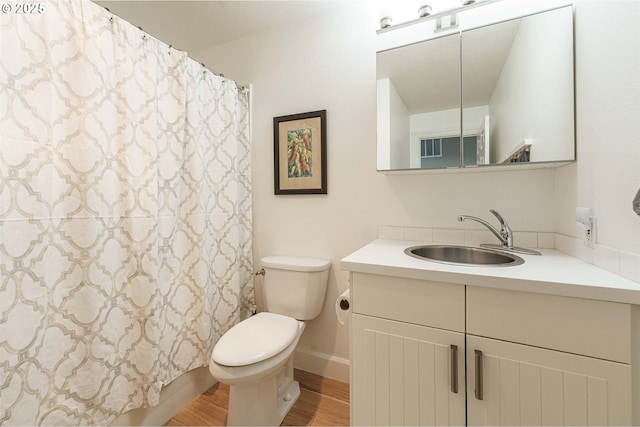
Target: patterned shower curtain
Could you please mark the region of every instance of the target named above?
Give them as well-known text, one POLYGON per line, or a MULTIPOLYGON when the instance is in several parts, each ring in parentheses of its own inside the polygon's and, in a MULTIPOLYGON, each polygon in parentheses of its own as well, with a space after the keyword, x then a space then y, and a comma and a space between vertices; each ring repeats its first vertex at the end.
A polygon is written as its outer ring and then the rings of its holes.
POLYGON ((248 91, 212 72, 87 0, 44 0, 33 13, 17 13, 11 1, 0 17, 0 425, 107 425, 126 410, 158 404, 160 388, 191 369, 207 366, 213 345, 223 332, 239 320, 252 303, 250 156, 248 91))

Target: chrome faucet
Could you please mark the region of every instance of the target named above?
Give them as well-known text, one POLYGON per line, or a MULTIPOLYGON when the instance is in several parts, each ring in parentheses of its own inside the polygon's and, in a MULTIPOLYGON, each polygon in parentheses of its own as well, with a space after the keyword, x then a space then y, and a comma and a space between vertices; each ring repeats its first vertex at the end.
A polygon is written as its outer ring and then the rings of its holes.
POLYGON ((500 241, 500 245, 490 244, 482 244, 481 246, 494 248, 535 255, 541 255, 540 252, 524 248, 513 247, 513 232, 512 230, 504 218, 495 210, 491 209, 490 212, 497 218, 500 223, 500 232, 488 222, 480 218, 467 215, 459 215, 457 219, 461 222, 468 220, 472 220, 478 222, 488 228, 500 241))
POLYGON ((459 215, 457 219, 461 222, 465 220, 472 220, 480 223, 486 227, 499 239, 502 244, 501 246, 507 249, 513 248, 513 234, 511 229, 508 224, 500 214, 491 208, 490 212, 497 217, 500 223, 501 230, 499 231, 486 221, 480 218, 472 216, 464 215, 459 215))

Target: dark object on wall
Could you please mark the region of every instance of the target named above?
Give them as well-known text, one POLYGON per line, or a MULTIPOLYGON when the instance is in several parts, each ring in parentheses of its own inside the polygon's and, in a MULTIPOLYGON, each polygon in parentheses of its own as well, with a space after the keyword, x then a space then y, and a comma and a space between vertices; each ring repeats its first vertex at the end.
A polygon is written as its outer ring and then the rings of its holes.
POLYGON ((273 122, 274 128, 274 191, 275 195, 286 194, 327 194, 327 154, 326 131, 326 110, 275 117, 273 122))

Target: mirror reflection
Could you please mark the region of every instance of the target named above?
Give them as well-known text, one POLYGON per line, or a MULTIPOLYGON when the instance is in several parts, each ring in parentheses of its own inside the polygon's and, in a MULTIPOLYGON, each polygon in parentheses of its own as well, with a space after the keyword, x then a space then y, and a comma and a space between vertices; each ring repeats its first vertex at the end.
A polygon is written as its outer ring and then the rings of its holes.
POLYGON ((460 126, 460 40, 459 33, 378 53, 377 58, 378 98, 378 138, 387 142, 388 169, 399 169, 459 166, 460 150, 459 146, 460 126))
POLYGON ((573 50, 573 12, 570 6, 418 43, 377 53, 378 102, 378 170, 473 167, 521 164, 568 162, 575 160, 573 50))

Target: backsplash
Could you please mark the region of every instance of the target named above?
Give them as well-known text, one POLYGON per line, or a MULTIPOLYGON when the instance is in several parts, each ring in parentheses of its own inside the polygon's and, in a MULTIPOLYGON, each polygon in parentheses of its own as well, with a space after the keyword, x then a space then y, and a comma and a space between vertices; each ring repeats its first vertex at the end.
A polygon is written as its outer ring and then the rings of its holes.
POLYGON ((610 272, 621 276, 633 281, 640 283, 640 255, 635 254, 598 244, 590 246, 585 246, 583 240, 576 238, 560 234, 556 234, 555 243, 555 249, 601 268, 610 272))
MULTIPOLYGON (((640 255, 629 253, 597 244, 592 247, 585 246, 583 240, 551 232, 536 232, 514 231, 514 246, 541 249, 554 249, 636 282, 640 283, 640 255)), ((390 226, 383 225, 378 227, 378 238, 383 239, 455 244, 476 245, 483 243, 496 243, 497 239, 488 231, 476 229, 458 229, 390 226)))
MULTIPOLYGON (((478 229, 462 229, 401 227, 399 226, 378 226, 378 238, 383 239, 404 240, 426 242, 459 244, 474 245, 478 245, 482 243, 498 243, 497 239, 491 232, 478 229)), ((555 233, 545 232, 522 232, 514 231, 514 246, 518 246, 530 248, 551 249, 555 249, 555 233)))

